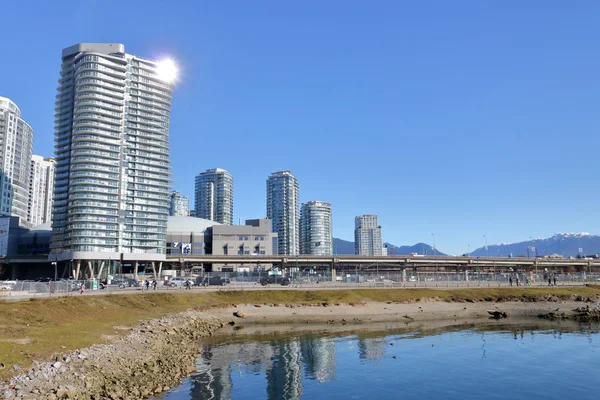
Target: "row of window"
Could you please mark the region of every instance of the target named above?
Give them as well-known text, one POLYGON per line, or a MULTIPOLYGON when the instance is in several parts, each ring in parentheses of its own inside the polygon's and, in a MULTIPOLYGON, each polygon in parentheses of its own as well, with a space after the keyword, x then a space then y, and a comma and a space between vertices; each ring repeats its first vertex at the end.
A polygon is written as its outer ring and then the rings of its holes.
MULTIPOLYGON (((240 236, 239 235, 238 240, 242 241, 246 241, 250 240, 250 237, 248 236, 240 236)), ((254 236, 254 240, 257 241, 264 241, 265 239, 265 237, 263 236, 254 236)))

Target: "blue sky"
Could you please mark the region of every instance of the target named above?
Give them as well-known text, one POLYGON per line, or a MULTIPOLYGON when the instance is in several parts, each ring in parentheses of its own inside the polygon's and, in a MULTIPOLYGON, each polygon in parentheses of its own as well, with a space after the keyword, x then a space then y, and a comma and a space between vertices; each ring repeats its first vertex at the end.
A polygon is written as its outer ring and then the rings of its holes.
POLYGON ((352 240, 354 216, 366 213, 379 214, 385 240, 398 245, 432 241, 433 232, 440 251, 459 254, 484 245, 484 233, 490 244, 550 236, 556 232, 598 232, 600 190, 596 152, 600 149, 600 93, 598 44, 600 37, 600 3, 593 1, 352 1, 348 0, 266 1, 40 1, 8 2, 2 5, 4 39, 0 57, 0 95, 14 99, 35 131, 35 154, 53 155, 53 110, 62 48, 81 42, 123 42, 128 53, 156 59, 171 55, 180 64, 181 72, 172 108, 171 143, 174 188, 193 198, 193 177, 208 168, 226 168, 235 177, 234 220, 265 216, 265 180, 270 172, 289 168, 300 182, 300 201, 321 200, 333 203, 334 236, 352 240))

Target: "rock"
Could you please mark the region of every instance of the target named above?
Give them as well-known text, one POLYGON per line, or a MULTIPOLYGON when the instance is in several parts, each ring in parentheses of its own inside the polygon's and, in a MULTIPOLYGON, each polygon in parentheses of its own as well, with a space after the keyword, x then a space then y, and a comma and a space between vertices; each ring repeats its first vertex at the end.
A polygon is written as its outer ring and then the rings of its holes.
POLYGON ((244 315, 243 311, 239 310, 235 312, 234 311, 233 315, 239 318, 243 318, 245 317, 245 313, 244 315))
POLYGON ((496 310, 488 310, 487 312, 494 318, 498 319, 503 318, 507 318, 508 316, 509 315, 505 312, 496 310))
POLYGON ((63 363, 59 361, 58 361, 52 364, 52 366, 53 368, 58 369, 62 367, 63 363))
POLYGON ((15 366, 14 364, 12 368, 14 371, 18 371, 22 369, 20 366, 15 364, 15 366))

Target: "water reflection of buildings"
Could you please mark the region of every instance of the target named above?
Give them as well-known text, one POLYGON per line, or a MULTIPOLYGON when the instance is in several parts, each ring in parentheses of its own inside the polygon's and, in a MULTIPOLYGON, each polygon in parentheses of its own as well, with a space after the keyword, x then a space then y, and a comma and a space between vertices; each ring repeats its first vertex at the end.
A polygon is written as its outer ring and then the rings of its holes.
POLYGON ((230 399, 232 387, 232 381, 231 376, 234 366, 240 367, 240 373, 257 373, 272 364, 273 348, 268 342, 252 342, 252 343, 217 345, 207 345, 196 361, 196 368, 198 372, 191 377, 191 399, 230 399))
POLYGON ((373 361, 380 360, 384 356, 385 352, 385 346, 386 342, 385 338, 369 338, 367 339, 362 339, 358 340, 358 344, 359 358, 361 359, 373 361))
POLYGON ((302 368, 299 343, 296 339, 295 341, 280 343, 273 343, 276 350, 271 368, 267 368, 266 376, 267 378, 267 399, 299 399, 303 391, 301 375, 302 368))
POLYGON ((320 382, 332 381, 335 376, 335 347, 333 339, 323 338, 315 339, 302 341, 300 345, 302 354, 302 358, 305 364, 305 375, 320 382))
POLYGON ((266 379, 266 393, 268 399, 297 399, 301 397, 303 392, 302 374, 303 368, 306 377, 323 382, 332 380, 335 375, 335 347, 333 339, 319 338, 300 341, 298 340, 282 342, 256 342, 237 344, 215 345, 207 345, 197 360, 196 367, 198 372, 191 377, 191 399, 230 399, 233 387, 232 374, 255 374, 265 371, 266 379))

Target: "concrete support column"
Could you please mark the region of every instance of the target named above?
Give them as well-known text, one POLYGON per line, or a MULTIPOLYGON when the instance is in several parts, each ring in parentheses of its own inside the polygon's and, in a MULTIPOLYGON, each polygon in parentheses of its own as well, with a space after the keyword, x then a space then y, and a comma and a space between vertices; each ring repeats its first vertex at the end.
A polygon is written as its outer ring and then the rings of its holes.
POLYGON ((155 262, 153 261, 152 260, 151 265, 153 273, 153 279, 157 281, 158 281, 155 265, 155 262))
POLYGON ((469 271, 465 270, 465 281, 466 281, 470 280, 468 278, 468 272, 469 271))
POLYGON ((159 278, 160 279, 162 272, 162 262, 159 262, 158 273, 158 277, 157 282, 159 278))
MULTIPOLYGON (((405 282, 406 282, 406 270, 404 267, 402 270, 402 281, 405 282)), ((379 277, 378 278, 379 280, 379 277)))
POLYGON ((90 272, 89 278, 94 279, 95 279, 94 270, 92 265, 92 261, 90 259, 87 263, 88 267, 89 274, 90 272))
MULTIPOLYGON (((72 275, 74 280, 78 280, 79 279, 80 265, 80 260, 76 260, 75 264, 76 268, 74 269, 72 269, 72 275)), ((71 266, 72 268, 72 265, 71 266)))
POLYGON ((332 282, 336 282, 336 271, 335 266, 333 263, 331 266, 331 278, 332 282))
POLYGON ((104 269, 105 261, 102 261, 100 266, 98 274, 98 278, 101 279, 103 270, 104 269))
POLYGON ((134 264, 134 278, 136 281, 139 280, 138 277, 138 265, 139 267, 138 261, 135 261, 134 264))

